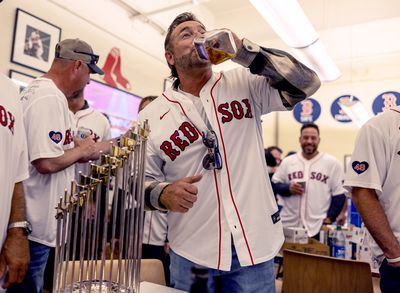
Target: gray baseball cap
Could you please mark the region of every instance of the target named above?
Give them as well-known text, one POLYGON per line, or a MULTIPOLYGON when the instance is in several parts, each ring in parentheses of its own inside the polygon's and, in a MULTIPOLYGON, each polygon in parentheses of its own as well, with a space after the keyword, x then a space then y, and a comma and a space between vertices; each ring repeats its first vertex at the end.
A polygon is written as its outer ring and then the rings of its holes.
POLYGON ((55 58, 58 58, 72 60, 78 60, 83 62, 87 64, 91 71, 91 73, 96 73, 102 75, 104 74, 103 70, 96 65, 99 59, 99 55, 94 54, 91 46, 87 43, 77 38, 75 39, 66 39, 60 42, 56 45, 55 54, 55 58))

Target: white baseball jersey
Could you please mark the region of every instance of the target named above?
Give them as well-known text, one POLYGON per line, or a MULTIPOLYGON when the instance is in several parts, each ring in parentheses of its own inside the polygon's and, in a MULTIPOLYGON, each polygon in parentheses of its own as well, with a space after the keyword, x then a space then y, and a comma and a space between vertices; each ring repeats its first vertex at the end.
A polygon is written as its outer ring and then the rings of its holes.
MULTIPOLYGON (((21 99, 23 107, 23 114, 27 140, 29 146, 28 151, 30 162, 42 158, 55 158, 63 155, 64 151, 73 147, 72 135, 73 119, 72 112, 69 111, 65 95, 56 87, 52 80, 44 78, 38 78, 25 89, 21 95, 21 99)), ((49 174, 40 174, 32 164, 29 167, 30 178, 24 182, 26 200, 27 218, 31 222, 33 231, 29 238, 31 240, 49 246, 55 246, 56 230, 55 208, 65 189, 70 187, 70 183, 74 178, 74 165, 55 173, 49 174)))
POLYGON ((230 71, 213 75, 203 87, 200 93, 200 99, 212 129, 216 134, 223 163, 222 170, 206 170, 201 163, 208 150, 202 140, 202 135, 208 128, 192 101, 183 94, 171 88, 145 108, 139 115, 140 122, 148 118, 150 130, 148 143, 146 173, 148 179, 163 182, 172 182, 188 176, 203 174, 202 180, 194 184, 198 187, 198 197, 193 207, 186 213, 168 212, 168 238, 173 251, 195 263, 215 269, 230 270, 231 264, 231 239, 233 239, 240 264, 246 266, 264 262, 273 258, 281 247, 284 240, 282 226, 269 179, 265 162, 260 115, 276 110, 285 110, 278 91, 269 86, 267 78, 251 74, 246 68, 238 68, 230 71))
MULTIPOLYGON (((368 121, 359 131, 350 165, 346 174, 345 185, 350 191, 352 186, 375 189, 380 203, 384 211, 393 232, 400 243, 400 177, 399 173, 400 167, 400 107, 395 108, 382 113, 368 121)), ((371 237, 370 247, 373 253, 376 258, 381 261, 384 257, 383 252, 371 237)))
POLYGON ((281 212, 281 216, 284 227, 304 227, 307 231, 310 238, 319 232, 325 218, 331 202, 332 196, 344 194, 345 191, 342 184, 344 176, 343 171, 337 159, 328 154, 320 153, 310 160, 305 159, 300 151, 295 154, 284 159, 272 178, 272 182, 289 184, 293 181, 301 181, 305 182, 305 193, 301 195, 282 196, 278 195, 278 203, 283 206, 281 212))
MULTIPOLYGON (((0 250, 6 238, 9 221, 11 206, 13 192, 15 183, 23 181, 29 176, 28 167, 28 157, 25 133, 22 117, 22 109, 19 100, 19 96, 17 88, 14 83, 2 74, 0 74, 0 159, 1 163, 0 174, 0 250)), ((1 280, 0 283, 1 288, 1 280)))
POLYGON ((145 244, 160 246, 164 246, 167 238, 167 214, 157 211, 146 211, 145 214, 144 224, 143 237, 142 243, 145 244))
MULTIPOLYGON (((89 107, 85 107, 84 109, 77 111, 74 115, 75 120, 74 127, 75 130, 80 127, 84 127, 91 130, 93 137, 94 141, 97 142, 105 140, 111 139, 111 135, 110 124, 106 117, 100 112, 89 107)), ((84 174, 88 175, 88 163, 75 163, 75 170, 76 176, 80 171, 84 174)), ((84 103, 87 105, 87 102, 84 103)))

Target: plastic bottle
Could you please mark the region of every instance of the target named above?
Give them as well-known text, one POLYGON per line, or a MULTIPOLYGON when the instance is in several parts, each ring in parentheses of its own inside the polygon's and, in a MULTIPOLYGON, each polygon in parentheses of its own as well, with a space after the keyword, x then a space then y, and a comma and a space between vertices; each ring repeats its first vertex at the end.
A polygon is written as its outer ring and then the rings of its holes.
POLYGON ((340 225, 338 225, 334 234, 333 243, 333 249, 332 256, 334 257, 341 258, 345 258, 345 236, 340 225))
POLYGON ((192 284, 190 289, 190 293, 207 293, 208 291, 207 283, 208 281, 208 268, 202 267, 203 266, 194 265, 192 268, 192 284))

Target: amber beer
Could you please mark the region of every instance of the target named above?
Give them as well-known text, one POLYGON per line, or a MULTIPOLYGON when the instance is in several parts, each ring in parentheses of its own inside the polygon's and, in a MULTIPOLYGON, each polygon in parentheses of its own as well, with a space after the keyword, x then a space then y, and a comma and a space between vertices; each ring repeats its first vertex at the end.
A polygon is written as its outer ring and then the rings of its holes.
POLYGON ((208 57, 211 63, 216 65, 221 63, 227 60, 231 59, 235 57, 235 54, 228 53, 218 49, 210 47, 207 47, 206 49, 208 57))
POLYGON ((231 31, 224 29, 220 29, 207 32, 200 36, 194 39, 194 45, 198 54, 199 58, 203 60, 209 60, 213 64, 219 64, 227 60, 235 57, 237 49, 233 36, 231 31))

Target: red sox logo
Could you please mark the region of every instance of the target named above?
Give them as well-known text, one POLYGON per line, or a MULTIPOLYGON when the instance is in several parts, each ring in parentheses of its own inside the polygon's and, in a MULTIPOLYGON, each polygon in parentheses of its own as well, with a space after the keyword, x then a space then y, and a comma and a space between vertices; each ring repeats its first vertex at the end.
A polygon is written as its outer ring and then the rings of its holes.
POLYGON ((195 127, 189 122, 186 121, 181 124, 179 128, 173 132, 174 133, 170 136, 170 140, 166 140, 160 145, 160 149, 173 161, 185 150, 187 146, 188 146, 194 142, 200 137, 195 127))
POLYGON ((0 125, 9 129, 13 136, 14 132, 14 128, 15 118, 13 114, 5 109, 1 104, 0 107, 0 125))
MULTIPOLYGON (((186 121, 179 126, 178 130, 175 130, 170 137, 170 139, 162 142, 160 149, 173 161, 191 144, 199 138, 199 134, 194 125, 186 121)), ((245 118, 253 118, 251 106, 248 99, 242 99, 241 101, 233 100, 229 103, 228 102, 218 105, 218 111, 221 115, 221 121, 224 125, 224 123, 231 122, 234 118, 238 120, 245 118)), ((169 110, 160 116, 160 120, 164 118, 164 116, 171 110, 169 110)))
POLYGON ((219 105, 218 108, 218 112, 223 115, 221 119, 222 123, 226 123, 232 121, 233 117, 239 120, 243 118, 253 118, 251 106, 248 99, 243 99, 241 102, 234 100, 229 103, 227 102, 219 105))
MULTIPOLYGON (((310 174, 310 175, 309 179, 312 180, 320 181, 322 183, 327 184, 327 181, 329 178, 330 177, 320 172, 312 171, 310 174)), ((289 181, 291 181, 294 179, 303 179, 304 175, 302 171, 294 171, 296 172, 289 173, 288 176, 289 181)))

